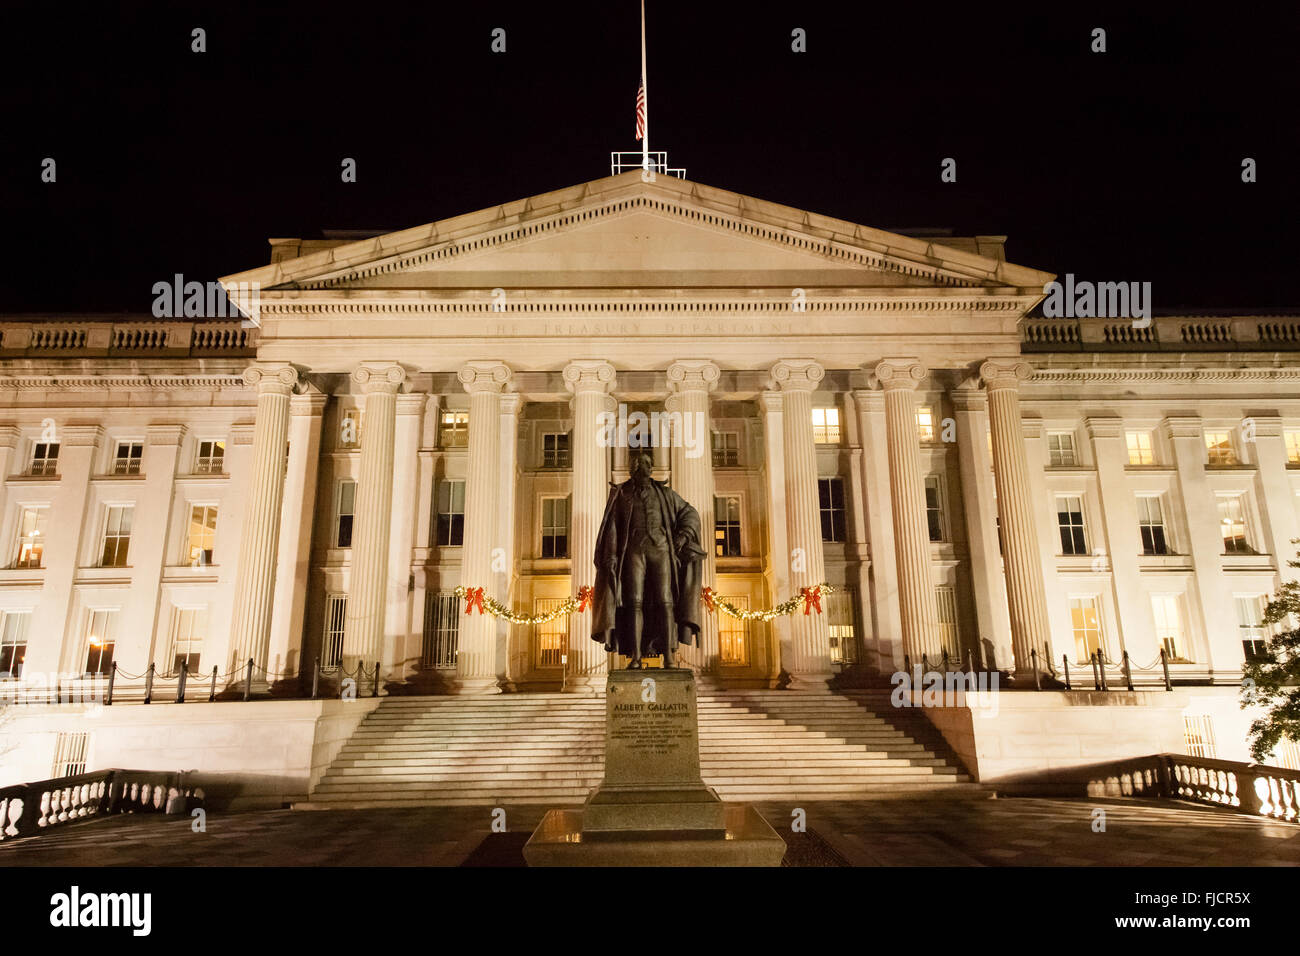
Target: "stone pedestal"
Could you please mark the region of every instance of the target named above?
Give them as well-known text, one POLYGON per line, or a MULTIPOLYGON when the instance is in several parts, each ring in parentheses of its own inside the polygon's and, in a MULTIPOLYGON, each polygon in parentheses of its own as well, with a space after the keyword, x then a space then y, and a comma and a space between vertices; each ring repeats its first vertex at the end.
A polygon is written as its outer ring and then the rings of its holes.
POLYGON ((549 810, 523 850, 529 866, 777 866, 785 854, 785 843, 766 821, 749 805, 726 804, 703 782, 700 772, 695 676, 687 669, 616 670, 608 675, 605 776, 581 811, 549 810))

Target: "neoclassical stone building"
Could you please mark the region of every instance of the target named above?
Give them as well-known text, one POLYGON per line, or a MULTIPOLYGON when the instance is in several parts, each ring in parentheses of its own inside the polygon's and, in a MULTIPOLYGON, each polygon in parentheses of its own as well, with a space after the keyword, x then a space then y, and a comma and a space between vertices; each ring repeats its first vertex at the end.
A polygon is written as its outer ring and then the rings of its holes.
POLYGON ((523 626, 464 610, 453 589, 472 586, 523 614, 543 614, 595 579, 590 557, 610 481, 623 481, 641 415, 672 423, 653 437, 657 473, 697 507, 715 538, 704 579, 736 605, 766 608, 824 580, 823 614, 795 614, 765 623, 713 618, 691 663, 727 687, 820 686, 841 670, 889 675, 909 660, 974 659, 1032 684, 1035 671, 1083 675, 1092 651, 1132 662, 1135 683, 1158 684, 1162 647, 1175 682, 1229 690, 1264 632, 1258 618, 1300 536, 1300 321, 1266 316, 1158 317, 1145 329, 1128 320, 1028 318, 1053 275, 1005 261, 1003 237, 905 237, 666 176, 647 182, 636 171, 363 241, 272 239, 272 263, 226 278, 255 322, 15 315, 4 321, 0 368, 4 567, 0 574, 0 671, 71 678, 118 664, 120 687, 149 666, 236 681, 251 658, 261 687, 324 666, 379 663, 388 686, 462 693, 597 688, 609 663, 581 613, 523 626), (605 413, 632 424, 610 442, 605 413))

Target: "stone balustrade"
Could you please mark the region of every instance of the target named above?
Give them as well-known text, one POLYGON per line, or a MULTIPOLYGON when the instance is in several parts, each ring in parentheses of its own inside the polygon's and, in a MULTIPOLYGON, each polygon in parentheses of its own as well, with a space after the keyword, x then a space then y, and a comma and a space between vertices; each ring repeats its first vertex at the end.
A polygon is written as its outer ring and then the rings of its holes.
POLYGON ((1277 767, 1165 753, 1109 765, 1089 778, 1088 796, 1152 797, 1193 802, 1289 822, 1300 819, 1300 772, 1277 767))
POLYGON ((42 321, 13 321, 0 323, 0 358, 29 358, 123 357, 252 356, 256 351, 258 328, 243 326, 239 320, 219 320, 195 322, 164 320, 94 321, 79 322, 53 319, 42 321))
POLYGON ((203 790, 187 785, 184 773, 175 773, 110 769, 0 788, 0 842, 39 835, 58 825, 100 815, 143 812, 174 813, 185 812, 193 805, 201 805, 204 798, 203 790))
POLYGON ((1021 339, 1024 352, 1127 351, 1224 351, 1293 349, 1300 345, 1300 317, 1157 317, 1146 326, 1136 325, 1132 319, 1102 318, 1026 318, 1022 324, 1021 339))

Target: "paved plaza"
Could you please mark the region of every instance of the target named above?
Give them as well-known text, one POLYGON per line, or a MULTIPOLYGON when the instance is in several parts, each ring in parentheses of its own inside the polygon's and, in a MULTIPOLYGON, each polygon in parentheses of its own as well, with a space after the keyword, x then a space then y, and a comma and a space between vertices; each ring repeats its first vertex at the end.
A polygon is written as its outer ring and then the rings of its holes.
MULTIPOLYGON (((870 801, 804 803, 809 833, 791 833, 792 805, 760 802, 759 809, 788 842, 787 866, 1221 866, 1294 865, 1300 862, 1300 825, 1250 818, 1223 811, 1150 802, 1107 800, 902 798, 870 801), (1095 810, 1105 810, 1105 832, 1094 832, 1095 810)), ((189 818, 158 816, 119 817, 77 824, 44 836, 0 845, 0 866, 508 866, 521 864, 520 847, 541 818, 544 807, 505 807, 507 833, 491 834, 491 807, 449 807, 372 810, 209 812, 204 833, 194 833, 189 818)))

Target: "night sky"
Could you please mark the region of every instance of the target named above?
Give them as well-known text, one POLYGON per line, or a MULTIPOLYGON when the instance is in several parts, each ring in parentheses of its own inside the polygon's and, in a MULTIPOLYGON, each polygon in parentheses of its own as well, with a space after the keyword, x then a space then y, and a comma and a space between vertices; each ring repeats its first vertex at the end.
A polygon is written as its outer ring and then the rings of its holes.
MULTIPOLYGON (((699 182, 885 229, 951 228, 959 235, 1006 233, 1012 262, 1096 281, 1151 281, 1156 311, 1296 311, 1294 232, 1299 204, 1297 102, 1300 7, 1237 5, 1046 3, 1023 10, 1001 4, 869 3, 718 3, 648 0, 651 143, 699 182), (1091 29, 1107 29, 1107 53, 1090 53, 1091 29), (1258 182, 1241 182, 1242 158, 1258 161, 1258 182), (957 160, 957 183, 939 181, 944 157, 957 160), (791 52, 791 30, 807 30, 807 53, 791 52)), ((0 203, 8 261, 0 287, 1 312, 148 312, 154 283, 179 273, 202 282, 268 262, 268 236, 319 236, 323 229, 397 230, 607 175, 610 149, 632 150, 639 59, 637 2, 570 3, 278 4, 68 5, 46 2, 6 4, 1 72, 0 203), (358 182, 340 181, 342 158, 357 159, 358 182), (190 52, 192 28, 207 30, 207 53, 190 52), (41 183, 43 158, 57 160, 57 182, 41 183), (494 27, 506 29, 506 53, 489 49, 494 27)))

